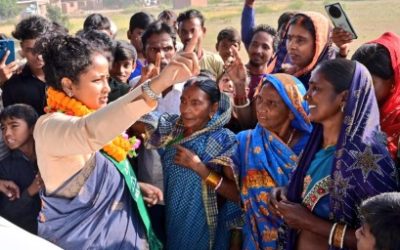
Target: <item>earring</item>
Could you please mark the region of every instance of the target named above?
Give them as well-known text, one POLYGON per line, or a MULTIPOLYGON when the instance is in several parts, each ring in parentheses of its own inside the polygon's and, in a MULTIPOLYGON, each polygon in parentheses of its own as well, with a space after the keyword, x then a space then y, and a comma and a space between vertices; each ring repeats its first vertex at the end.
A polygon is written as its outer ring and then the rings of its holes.
POLYGON ((341 106, 341 112, 344 113, 344 109, 345 105, 343 103, 341 106))

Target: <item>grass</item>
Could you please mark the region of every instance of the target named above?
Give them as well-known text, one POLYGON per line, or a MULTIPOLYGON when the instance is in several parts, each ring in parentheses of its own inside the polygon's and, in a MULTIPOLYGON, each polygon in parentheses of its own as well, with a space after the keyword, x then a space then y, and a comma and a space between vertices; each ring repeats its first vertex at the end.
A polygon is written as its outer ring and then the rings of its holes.
MULTIPOLYGON (((351 51, 353 51, 362 44, 377 37, 385 31, 392 31, 400 34, 400 1, 396 0, 384 0, 374 1, 370 0, 354 1, 341 2, 359 36, 360 37, 351 44, 351 51)), ((220 30, 228 26, 232 26, 240 30, 240 21, 243 1, 233 0, 221 0, 219 1, 210 1, 209 6, 201 9, 206 18, 207 35, 203 45, 208 50, 215 51, 216 36, 220 30)), ((294 10, 318 11, 325 15, 324 4, 337 2, 337 0, 318 0, 313 1, 307 0, 284 0, 280 1, 266 0, 257 0, 255 4, 256 12, 256 24, 264 23, 272 26, 276 26, 278 17, 283 11, 294 10)), ((119 28, 117 39, 126 39, 126 32, 128 27, 130 16, 136 11, 144 10, 156 15, 163 9, 155 7, 143 9, 136 7, 132 7, 117 11, 105 11, 102 13, 113 20, 119 28)), ((72 34, 81 28, 84 19, 84 15, 70 17, 70 30, 72 34)), ((16 19, 5 23, 0 23, 0 31, 10 35, 17 21, 16 19)), ((243 49, 240 54, 246 57, 246 54, 243 49)), ((174 10, 178 13, 183 10, 174 10)))

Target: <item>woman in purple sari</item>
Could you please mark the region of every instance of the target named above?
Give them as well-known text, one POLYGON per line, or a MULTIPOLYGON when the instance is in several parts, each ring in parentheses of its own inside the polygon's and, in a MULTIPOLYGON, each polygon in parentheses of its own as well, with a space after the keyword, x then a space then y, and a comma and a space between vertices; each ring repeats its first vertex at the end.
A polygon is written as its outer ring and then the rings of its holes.
POLYGON ((174 84, 188 79, 199 72, 198 60, 193 52, 194 44, 190 44, 186 52, 176 56, 160 75, 129 92, 112 103, 107 105, 110 88, 108 84, 109 64, 101 49, 97 48, 80 38, 69 36, 59 36, 43 40, 38 44, 44 47, 42 54, 45 62, 44 71, 48 87, 46 114, 39 118, 34 129, 34 137, 38 164, 46 189, 41 193, 42 207, 39 217, 38 234, 42 237, 65 249, 152 249, 156 250, 163 248, 152 229, 142 195, 142 189, 145 198, 151 198, 148 190, 138 183, 131 167, 126 158, 129 153, 133 143, 124 136, 124 131, 142 116, 156 107, 161 92, 174 84))
POLYGON ((363 199, 384 192, 396 190, 398 186, 395 166, 385 145, 385 139, 380 129, 379 122, 379 111, 370 75, 367 69, 359 63, 342 59, 337 59, 321 63, 313 72, 309 83, 310 87, 306 95, 310 110, 310 120, 316 123, 315 128, 287 188, 277 188, 272 191, 270 203, 273 212, 281 216, 289 228, 287 236, 285 249, 356 249, 355 229, 360 225, 357 208, 363 199))

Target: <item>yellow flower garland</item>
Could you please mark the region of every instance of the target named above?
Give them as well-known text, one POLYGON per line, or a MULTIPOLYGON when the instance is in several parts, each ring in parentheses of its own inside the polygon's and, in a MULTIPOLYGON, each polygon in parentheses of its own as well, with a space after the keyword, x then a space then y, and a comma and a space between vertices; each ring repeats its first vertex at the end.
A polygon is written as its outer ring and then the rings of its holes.
MULTIPOLYGON (((46 113, 58 112, 62 112, 68 115, 76 116, 81 117, 94 112, 79 101, 74 98, 68 97, 64 92, 58 91, 51 87, 47 88, 47 105, 45 109, 46 113)), ((120 162, 126 159, 127 155, 131 156, 136 156, 135 150, 139 145, 140 141, 133 137, 134 138, 129 139, 127 135, 125 134, 118 136, 109 143, 102 148, 104 152, 118 162, 120 162)))

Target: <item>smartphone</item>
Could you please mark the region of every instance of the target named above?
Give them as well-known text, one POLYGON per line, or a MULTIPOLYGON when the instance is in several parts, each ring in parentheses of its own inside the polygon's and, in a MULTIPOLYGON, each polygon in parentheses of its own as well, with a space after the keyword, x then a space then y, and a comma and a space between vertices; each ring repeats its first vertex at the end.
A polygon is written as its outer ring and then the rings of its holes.
POLYGON ((357 35, 348 17, 344 11, 340 3, 335 3, 331 4, 325 5, 325 9, 335 27, 344 29, 346 31, 352 34, 353 38, 353 39, 357 39, 357 35))
POLYGON ((15 61, 15 50, 14 41, 10 39, 3 39, 5 40, 0 40, 0 59, 1 61, 7 51, 11 51, 10 52, 6 61, 6 65, 14 61, 15 61))

